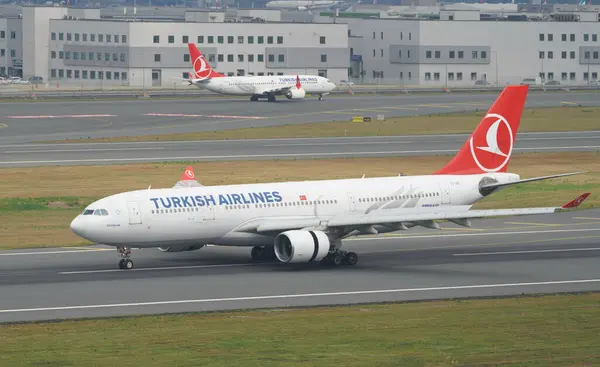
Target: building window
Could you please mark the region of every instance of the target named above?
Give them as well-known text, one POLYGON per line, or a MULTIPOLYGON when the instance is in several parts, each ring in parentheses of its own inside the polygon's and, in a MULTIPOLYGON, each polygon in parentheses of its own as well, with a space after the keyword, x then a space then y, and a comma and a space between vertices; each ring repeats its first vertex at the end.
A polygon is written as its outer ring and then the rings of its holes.
POLYGON ((561 74, 561 78, 563 81, 567 80, 567 74, 568 73, 564 72, 562 73, 561 74))
POLYGON ((218 62, 223 62, 224 60, 224 55, 222 54, 218 54, 218 62))
POLYGON ((234 43, 234 37, 232 36, 228 36, 228 43, 230 44, 234 43))
POLYGON ((566 51, 562 51, 561 54, 562 59, 567 59, 567 53, 566 51))
POLYGON ((592 40, 593 42, 597 42, 597 34, 592 34, 592 40))
POLYGON ((79 58, 79 52, 73 52, 73 60, 78 60, 79 58))
POLYGON ((238 44, 243 44, 244 42, 244 36, 238 36, 238 44))
POLYGON ((214 42, 214 36, 208 36, 208 39, 207 40, 209 44, 213 44, 214 42))
POLYGON ((70 60, 71 58, 71 52, 69 51, 65 51, 65 58, 66 60, 70 60))
POLYGON ((217 36, 217 43, 222 44, 224 43, 224 37, 222 36, 217 36))
POLYGON ((431 59, 432 57, 432 51, 428 50, 426 52, 426 57, 427 59, 431 59))
POLYGON ((585 51, 584 54, 584 58, 586 59, 590 59, 590 51, 585 51))
POLYGON ((487 52, 485 51, 481 51, 481 57, 482 59, 486 59, 487 57, 487 52))
POLYGON ((544 35, 545 34, 541 33, 539 35, 539 41, 544 41, 544 35))
POLYGON ((51 51, 51 57, 52 59, 56 59, 56 51, 51 51))
POLYGON ((598 59, 599 53, 598 51, 594 51, 593 53, 593 57, 594 59, 598 59))
POLYGON ((190 54, 184 54, 183 57, 183 61, 185 62, 189 62, 190 60, 190 54))
MULTIPOLYGON (((169 35, 168 38, 168 43, 170 44, 174 43, 174 35, 169 35)), ((109 75, 108 73, 107 76, 109 75)))
POLYGON ((327 55, 325 54, 321 54, 321 62, 327 62, 327 55))
POLYGON ((592 72, 592 80, 597 80, 597 72, 592 72))
POLYGON ((211 62, 215 62, 215 54, 212 54, 212 53, 208 55, 208 61, 211 62))
POLYGON ((127 72, 121 72, 121 80, 127 80, 127 72))
POLYGON ((93 34, 90 34, 90 40, 91 42, 95 42, 96 38, 95 36, 97 35, 93 34))
POLYGON ((153 38, 153 43, 158 44, 160 39, 160 36, 156 35, 154 35, 153 38))
POLYGON ((80 79, 80 70, 75 70, 74 73, 74 78, 76 79, 80 79))
POLYGON ((438 59, 441 57, 441 52, 439 51, 435 51, 435 58, 438 59))
POLYGON ((57 72, 56 74, 56 69, 51 69, 51 78, 56 78, 57 72))
POLYGON ((98 79, 104 79, 104 75, 103 71, 98 71, 98 79))
POLYGON ((464 51, 458 51, 458 59, 463 59, 464 57, 464 51))
POLYGON ((72 34, 71 33, 67 33, 67 41, 71 41, 72 39, 72 34))
POLYGON ((586 82, 589 78, 589 76, 588 72, 584 72, 583 74, 583 78, 586 82))
POLYGON ((106 42, 108 43, 112 42, 112 35, 110 34, 106 34, 106 42))
POLYGON ((238 54, 238 62, 244 62, 244 55, 242 54, 238 54))
POLYGON ((320 44, 326 44, 326 37, 324 36, 320 36, 320 44))
POLYGON ((227 57, 227 61, 229 62, 233 62, 234 60, 233 54, 228 54, 227 57))
POLYGON ((455 51, 450 51, 449 54, 449 58, 454 59, 455 57, 455 51))
POLYGON ((561 36, 561 40, 565 42, 567 41, 567 34, 562 34, 561 36))
POLYGON ((553 51, 548 51, 548 59, 553 59, 553 51))
POLYGON ((575 41, 575 34, 570 34, 570 41, 573 42, 575 41))
POLYGON ((267 39, 267 43, 269 44, 273 44, 273 38, 272 36, 268 36, 267 39))
POLYGON ((122 35, 121 38, 121 43, 126 43, 127 41, 127 37, 126 35, 122 35))
POLYGON ((82 36, 82 40, 83 42, 87 42, 88 36, 87 38, 88 34, 87 33, 83 33, 82 36))
POLYGON ((249 44, 253 44, 254 42, 254 36, 248 36, 248 39, 247 43, 249 44))
POLYGON ((126 60, 125 53, 120 53, 120 60, 121 62, 125 62, 126 60))
POLYGON ((56 34, 57 33, 53 32, 51 34, 51 40, 56 40, 56 34))
MULTIPOLYGON (((262 54, 258 54, 257 57, 257 61, 260 62, 264 62, 264 55, 262 54)), ((260 76, 260 73, 259 74, 260 76)))
POLYGON ((576 73, 574 72, 570 72, 570 80, 576 80, 576 73))
MULTIPOLYGON (((59 51, 59 59, 64 59, 64 51, 59 51)), ((3 51, 0 55, 0 56, 4 56, 4 52, 3 51)), ((1 50, 4 51, 4 49, 1 50)))
POLYGON ((543 51, 539 51, 539 59, 544 59, 544 53, 543 51))
POLYGON ((92 71, 94 70, 90 71, 90 79, 96 79, 96 71, 92 71))
POLYGON ((275 60, 275 58, 273 54, 269 54, 268 57, 268 62, 274 62, 275 60))
POLYGON ((473 59, 477 59, 478 55, 478 52, 476 51, 472 51, 472 57, 473 59))
POLYGON ((440 74, 439 72, 435 72, 434 75, 434 80, 439 81, 440 79, 440 74))
POLYGON ((471 75, 471 80, 476 81, 477 79, 477 74, 476 72, 472 72, 471 75))
POLYGON ((380 39, 383 39, 384 37, 384 32, 381 32, 380 37, 380 39))
POLYGON ((254 54, 249 54, 247 60, 248 58, 248 62, 254 62, 254 54))
POLYGON ((548 72, 548 80, 553 80, 554 78, 554 73, 552 72, 548 72))
POLYGON ((94 53, 92 52, 88 52, 88 59, 91 61, 95 60, 94 59, 94 53))
POLYGON ((198 36, 197 39, 197 43, 200 44, 204 43, 204 36, 198 36))
POLYGON ((431 80, 431 73, 427 72, 425 74, 425 80, 431 80))
POLYGON ((64 69, 59 69, 58 72, 59 78, 62 78, 60 79, 64 78, 64 69))
POLYGON ((449 74, 448 72, 448 80, 454 80, 454 73, 450 72, 449 74))
POLYGON ((156 62, 160 62, 161 60, 161 55, 159 54, 154 54, 154 61, 156 62))
POLYGON ((82 52, 80 53, 81 59, 82 60, 86 60, 86 56, 87 54, 86 52, 82 52))
POLYGON ((278 36, 277 39, 277 44, 283 44, 283 36, 278 36))
MULTIPOLYGON (((59 35, 59 40, 62 40, 60 41, 64 40, 64 33, 60 32, 59 35)), ((4 38, 4 31, 1 31, 0 34, 0 38, 4 38)))
POLYGON ((549 41, 553 41, 553 34, 548 34, 547 36, 547 40, 549 41))
POLYGON ((70 79, 72 78, 72 71, 71 69, 67 69, 66 74, 67 78, 70 79))
POLYGON ((185 35, 183 36, 182 37, 182 43, 187 44, 189 43, 189 36, 185 35))
POLYGON ((97 57, 97 61, 101 61, 102 59, 102 54, 101 52, 97 52, 96 57, 97 57))
POLYGON ((583 36, 583 40, 586 42, 590 41, 589 40, 589 34, 584 34, 583 36))
POLYGON ((383 57, 384 55, 383 49, 380 49, 380 56, 383 57))
POLYGON ((458 72, 456 76, 458 81, 462 80, 463 76, 462 72, 458 72))
POLYGON ((575 59, 575 51, 571 51, 570 53, 570 57, 571 59, 575 59))
POLYGON ((278 57, 278 62, 283 63, 284 61, 284 56, 283 54, 279 54, 278 57))
POLYGON ((104 38, 103 34, 98 34, 98 42, 104 42, 104 38))
POLYGON ((257 39, 257 43, 260 44, 264 44, 264 36, 258 36, 257 39))

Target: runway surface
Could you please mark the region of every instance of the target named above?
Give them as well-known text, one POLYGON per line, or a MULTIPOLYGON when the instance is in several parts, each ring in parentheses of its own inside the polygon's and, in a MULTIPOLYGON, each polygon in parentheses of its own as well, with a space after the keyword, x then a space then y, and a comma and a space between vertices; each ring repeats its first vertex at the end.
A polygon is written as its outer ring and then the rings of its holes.
MULTIPOLYGON (((478 110, 487 110, 499 94, 494 93, 464 94, 450 93, 441 95, 419 95, 331 96, 323 101, 312 99, 294 101, 282 100, 276 103, 262 102, 251 102, 247 99, 236 99, 212 97, 204 97, 196 99, 172 100, 94 101, 1 103, 2 111, 0 117, 0 144, 17 144, 35 141, 119 136, 146 135, 220 130, 244 127, 255 127, 323 121, 343 120, 348 121, 352 116, 361 115, 375 117, 378 113, 388 117, 478 110)), ((600 106, 600 94, 593 92, 555 92, 549 93, 529 92, 526 107, 573 105, 600 106)))
POLYGON ((20 250, 0 252, 0 322, 140 314, 335 304, 506 295, 555 292, 600 291, 600 244, 600 209, 541 216, 480 220, 473 221, 473 229, 447 225, 441 231, 418 229, 396 235, 345 241, 344 248, 359 252, 359 262, 356 267, 326 268, 319 266, 287 266, 283 264, 254 264, 249 261, 249 249, 207 247, 195 252, 165 253, 153 249, 133 250, 134 270, 118 270, 116 250, 100 247, 88 248, 20 250))
MULTIPOLYGON (((455 135, 420 135, 410 136, 376 137, 297 139, 260 139, 192 142, 147 142, 125 143, 72 143, 56 145, 38 144, 20 144, 0 145, 0 167, 12 167, 46 165, 78 165, 149 162, 159 161, 204 160, 211 161, 222 160, 336 158, 353 157, 368 157, 453 154, 461 148, 469 134, 455 135)), ((515 144, 514 152, 558 152, 581 151, 600 151, 600 131, 590 132, 535 133, 520 133, 515 144)))

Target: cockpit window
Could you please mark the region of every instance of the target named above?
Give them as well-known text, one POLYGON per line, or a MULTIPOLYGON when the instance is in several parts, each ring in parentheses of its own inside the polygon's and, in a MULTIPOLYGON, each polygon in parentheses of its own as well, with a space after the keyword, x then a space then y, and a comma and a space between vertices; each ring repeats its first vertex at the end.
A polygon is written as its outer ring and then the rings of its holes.
POLYGON ((91 215, 95 212, 94 211, 93 209, 86 209, 88 210, 83 210, 85 211, 81 214, 86 215, 91 215))
POLYGON ((107 210, 103 209, 96 209, 93 214, 97 216, 108 216, 108 214, 107 210))
POLYGON ((100 209, 102 215, 104 216, 108 216, 108 214, 107 210, 104 209, 100 209))

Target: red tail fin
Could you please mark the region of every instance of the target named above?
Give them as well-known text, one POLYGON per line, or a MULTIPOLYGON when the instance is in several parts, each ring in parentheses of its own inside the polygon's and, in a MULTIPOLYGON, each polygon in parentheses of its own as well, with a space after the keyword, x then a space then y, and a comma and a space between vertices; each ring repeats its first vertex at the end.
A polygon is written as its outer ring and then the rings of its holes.
POLYGON ((477 174, 489 172, 506 172, 511 156, 517 132, 528 91, 528 84, 518 86, 507 86, 502 92, 475 130, 454 158, 448 164, 434 174, 477 174))
POLYGON ((187 166, 180 180, 182 181, 191 180, 195 180, 195 176, 194 171, 192 166, 187 166))
POLYGON ((194 43, 188 43, 188 47, 190 52, 190 59, 192 62, 194 73, 194 78, 202 80, 205 79, 217 77, 223 77, 226 76, 213 70, 207 61, 202 54, 195 45, 194 43))
POLYGON ((581 195, 575 199, 566 204, 561 207, 564 209, 575 208, 579 206, 590 194, 589 192, 581 195))

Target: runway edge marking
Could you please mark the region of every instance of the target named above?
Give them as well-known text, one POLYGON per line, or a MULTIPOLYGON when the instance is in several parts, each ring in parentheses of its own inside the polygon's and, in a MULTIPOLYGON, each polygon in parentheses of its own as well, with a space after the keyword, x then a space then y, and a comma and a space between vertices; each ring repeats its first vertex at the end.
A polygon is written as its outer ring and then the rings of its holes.
POLYGON ((540 282, 507 283, 499 284, 462 285, 454 286, 416 288, 394 289, 372 290, 335 292, 278 295, 235 297, 227 298, 199 299, 146 302, 111 304, 82 305, 49 307, 32 308, 14 309, 6 309, 0 310, 0 314, 5 313, 33 312, 48 311, 59 311, 83 309, 115 308, 166 305, 204 303, 232 302, 241 301, 266 300, 321 297, 340 296, 363 295, 393 293, 421 292, 432 291, 459 290, 494 288, 536 286, 570 284, 599 283, 600 279, 583 279, 579 280, 550 281, 540 282))

